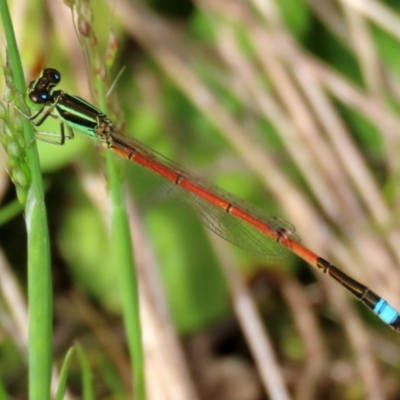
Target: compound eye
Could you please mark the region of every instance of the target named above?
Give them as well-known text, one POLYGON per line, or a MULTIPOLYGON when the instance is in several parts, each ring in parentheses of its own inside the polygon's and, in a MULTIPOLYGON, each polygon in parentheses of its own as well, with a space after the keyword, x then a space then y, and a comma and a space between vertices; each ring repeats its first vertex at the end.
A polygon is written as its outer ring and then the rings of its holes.
POLYGON ((29 94, 29 98, 33 103, 38 104, 44 104, 49 101, 50 97, 50 95, 48 91, 46 90, 35 90, 29 94))
POLYGON ((42 75, 45 80, 48 80, 49 85, 53 86, 57 85, 60 81, 61 79, 61 75, 58 70, 51 68, 46 68, 43 72, 43 74, 42 75))

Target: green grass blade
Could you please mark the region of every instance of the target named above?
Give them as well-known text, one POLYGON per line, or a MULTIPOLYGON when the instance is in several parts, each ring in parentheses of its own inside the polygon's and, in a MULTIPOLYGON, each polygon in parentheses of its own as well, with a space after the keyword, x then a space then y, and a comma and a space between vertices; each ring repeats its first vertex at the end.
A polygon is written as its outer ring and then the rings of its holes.
POLYGON ((9 398, 9 396, 8 396, 2 380, 0 378, 0 400, 8 400, 9 398))
POLYGON ((12 219, 18 215, 23 211, 23 208, 20 203, 16 200, 14 200, 0 209, 0 226, 4 225, 5 224, 12 219))
POLYGON ((65 393, 66 389, 66 385, 70 363, 75 350, 74 348, 70 348, 65 356, 61 371, 60 376, 58 387, 57 389, 56 400, 63 400, 65 393))
MULTIPOLYGON (((134 393, 134 398, 138 400, 145 400, 146 396, 144 372, 144 366, 139 306, 138 282, 134 264, 130 230, 128 217, 124 201, 120 175, 112 153, 107 151, 106 161, 110 188, 111 212, 111 243, 113 254, 113 258, 119 267, 120 281, 122 293, 122 301, 124 320, 133 373, 134 393)), ((106 110, 105 93, 102 83, 98 78, 98 91, 100 95, 100 106, 102 110, 106 110)))
MULTIPOLYGON (((32 180, 30 184, 26 206, 26 220, 28 235, 28 290, 29 312, 29 400, 48 400, 50 396, 51 364, 52 333, 52 291, 51 287, 49 238, 42 180, 37 149, 33 140, 34 136, 34 129, 28 120, 22 118, 22 124, 26 147, 26 154, 32 180)), ((0 11, 6 38, 9 61, 16 90, 20 93, 25 93, 26 89, 22 66, 16 42, 11 19, 6 0, 0 0, 0 11)), ((23 103, 17 105, 23 107, 23 103)))
POLYGON ((75 343, 76 350, 79 361, 81 366, 82 374, 82 388, 83 392, 82 399, 85 400, 92 400, 94 399, 92 382, 88 359, 82 347, 79 343, 75 343))

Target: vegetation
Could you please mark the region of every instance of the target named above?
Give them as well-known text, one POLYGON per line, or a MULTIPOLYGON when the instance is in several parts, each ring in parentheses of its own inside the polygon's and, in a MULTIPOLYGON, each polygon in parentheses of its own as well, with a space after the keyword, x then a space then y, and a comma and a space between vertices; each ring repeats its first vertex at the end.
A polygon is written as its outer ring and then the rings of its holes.
MULTIPOLYGON (((12 24, 6 22, 6 0, 0 0, 3 28, 3 100, 0 106, 0 188, 0 266, 1 318, 0 398, 46 399, 57 393, 58 398, 113 399, 299 399, 391 399, 400 396, 398 378, 400 363, 399 336, 347 294, 344 289, 290 254, 283 260, 263 258, 220 241, 208 232, 166 183, 129 162, 121 160, 79 133, 62 147, 32 140, 34 127, 20 113, 29 113, 24 104, 24 82, 34 80, 45 66, 59 69, 62 76, 59 88, 95 103, 120 129, 173 160, 262 209, 265 215, 276 215, 294 224, 303 243, 400 308, 399 151, 400 8, 396 1, 373 2, 281 0, 275 2, 198 0, 158 2, 66 0, 62 2, 8 1, 12 24), (51 367, 55 367, 54 386, 50 392, 51 367), (19 48, 11 41, 13 27, 19 48), (25 76, 18 67, 20 54, 25 76)), ((50 118, 37 130, 58 133, 60 121, 50 118)))

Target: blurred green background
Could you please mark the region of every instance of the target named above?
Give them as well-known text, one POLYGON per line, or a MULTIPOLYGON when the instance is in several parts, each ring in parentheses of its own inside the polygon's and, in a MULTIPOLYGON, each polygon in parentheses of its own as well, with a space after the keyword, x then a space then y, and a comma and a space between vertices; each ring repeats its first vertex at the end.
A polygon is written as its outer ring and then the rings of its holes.
MULTIPOLYGON (((398 1, 373 2, 281 0, 268 2, 246 1, 127 1, 87 2, 94 16, 92 26, 105 61, 115 38, 118 46, 109 81, 114 83, 110 117, 116 126, 151 148, 258 207, 266 215, 275 215, 292 222, 306 245, 400 308, 399 179, 400 23, 398 1)), ((182 339, 188 365, 202 399, 268 399, 258 363, 254 363, 254 347, 243 335, 234 305, 241 295, 222 265, 229 264, 251 291, 271 339, 290 395, 299 399, 394 399, 400 397, 398 336, 336 286, 291 255, 283 260, 266 259, 231 246, 221 249, 196 217, 162 180, 122 159, 118 164, 126 186, 127 202, 135 218, 131 220, 135 247, 135 259, 147 280, 158 271, 156 302, 166 303, 173 327, 182 339), (241 394, 234 390, 237 378, 234 372, 222 374, 221 358, 242 362, 239 375, 251 394, 241 394)), ((107 180, 104 164, 104 149, 76 132, 76 138, 60 147, 38 142, 45 185, 50 228, 55 308, 53 345, 59 363, 74 339, 79 339, 87 351, 96 383, 96 398, 128 398, 123 363, 111 357, 92 319, 101 319, 116 345, 124 349, 118 281, 110 249, 107 180), (89 316, 77 310, 90 308, 89 316)), ((58 68, 62 76, 60 88, 97 104, 94 88, 95 59, 89 71, 73 24, 79 27, 79 16, 60 1, 33 1, 10 2, 27 81, 33 80, 44 66, 58 68)), ((0 225, 0 246, 22 291, 26 290, 26 237, 23 212, 0 225)), ((9 328, 2 327, 0 372, 5 386, 15 398, 24 398, 20 382, 26 379, 23 354, 9 328)), ((5 171, 8 158, 1 152, 0 196, 2 208, 15 201, 15 191, 5 171)), ((50 120, 41 127, 45 131, 59 131, 59 121, 50 120)), ((79 381, 71 374, 71 393, 79 394, 79 381)), ((13 319, 10 306, 2 305, 3 320, 13 319)))

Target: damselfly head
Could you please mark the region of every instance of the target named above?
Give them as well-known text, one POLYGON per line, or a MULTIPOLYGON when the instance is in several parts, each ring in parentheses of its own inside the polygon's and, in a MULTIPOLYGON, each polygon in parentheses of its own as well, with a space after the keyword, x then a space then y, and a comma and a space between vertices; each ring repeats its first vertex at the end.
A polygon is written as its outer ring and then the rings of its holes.
POLYGON ((55 69, 51 68, 45 68, 41 73, 38 78, 30 83, 26 99, 29 106, 34 109, 37 109, 48 104, 48 103, 52 101, 52 91, 55 86, 61 81, 61 75, 59 71, 55 69))

